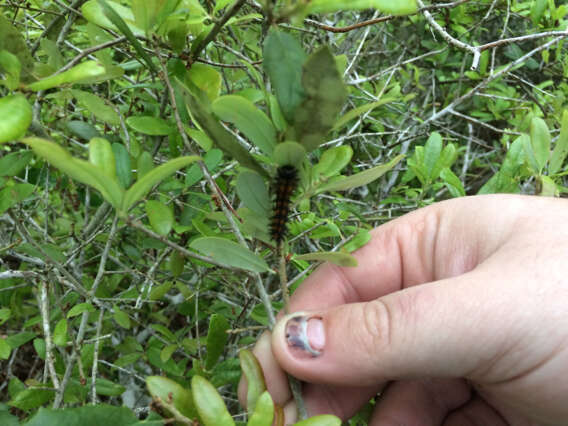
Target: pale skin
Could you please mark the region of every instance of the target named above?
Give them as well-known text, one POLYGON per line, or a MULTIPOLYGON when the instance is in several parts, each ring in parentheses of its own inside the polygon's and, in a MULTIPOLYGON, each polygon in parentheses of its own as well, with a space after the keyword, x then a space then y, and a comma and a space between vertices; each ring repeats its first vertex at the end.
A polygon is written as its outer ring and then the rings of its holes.
MULTIPOLYGON (((496 195, 464 198, 439 203, 404 216, 375 229, 368 244, 354 253, 359 267, 345 269, 327 263, 312 274, 292 296, 290 312, 304 311, 315 353, 299 349, 301 339, 286 338, 287 317, 281 317, 272 334, 262 335, 254 350, 264 369, 268 388, 275 402, 285 407, 287 424, 295 421, 295 409, 284 371, 304 381, 304 397, 309 414, 334 414, 343 419, 349 418, 370 398, 381 392, 369 425, 383 426, 568 425, 568 200, 518 196, 496 195)), ((240 385, 240 400, 245 400, 245 382, 240 385)))

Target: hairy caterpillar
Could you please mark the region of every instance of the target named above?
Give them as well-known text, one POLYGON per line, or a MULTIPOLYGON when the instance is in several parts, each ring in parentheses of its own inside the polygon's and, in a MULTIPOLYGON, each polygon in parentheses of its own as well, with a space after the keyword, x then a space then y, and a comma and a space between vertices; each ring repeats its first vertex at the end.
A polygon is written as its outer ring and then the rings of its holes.
POLYGON ((286 227, 290 206, 291 197, 297 187, 298 181, 298 171, 296 167, 292 165, 283 165, 278 168, 273 185, 273 189, 275 196, 273 209, 270 226, 270 233, 272 238, 279 246, 283 240, 286 232, 286 227))

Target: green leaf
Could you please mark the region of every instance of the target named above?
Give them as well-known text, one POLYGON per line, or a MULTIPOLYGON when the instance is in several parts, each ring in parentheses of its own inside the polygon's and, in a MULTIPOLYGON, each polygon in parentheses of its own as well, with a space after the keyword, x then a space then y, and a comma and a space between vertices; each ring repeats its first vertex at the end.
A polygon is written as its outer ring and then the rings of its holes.
POLYGON ((417 11, 417 5, 415 0, 399 0, 395 1, 389 0, 312 0, 309 4, 306 13, 308 14, 321 13, 332 13, 344 10, 363 10, 373 8, 375 8, 386 14, 403 15, 414 13, 417 11))
POLYGON ((535 26, 537 26, 545 12, 548 5, 548 0, 533 0, 533 4, 531 8, 530 15, 532 21, 535 26))
POLYGON ((270 206, 269 196, 265 181, 258 173, 248 170, 244 170, 238 174, 237 180, 236 190, 239 197, 246 207, 261 215, 265 215, 269 214, 270 206))
POLYGON ((356 267, 358 264, 357 259, 351 255, 347 253, 339 252, 314 252, 306 254, 294 256, 294 259, 299 260, 314 261, 312 260, 320 261, 324 261, 332 263, 340 266, 347 267, 356 267))
POLYGON ((224 128, 212 114, 211 107, 207 98, 199 88, 193 87, 191 92, 177 80, 177 82, 181 89, 184 99, 196 120, 202 128, 219 148, 233 157, 243 166, 255 170, 263 176, 268 177, 267 173, 245 148, 241 145, 235 137, 224 128))
POLYGON ((205 363, 205 368, 210 371, 215 365, 222 354, 226 343, 228 339, 228 335, 226 332, 230 327, 229 323, 225 317, 219 314, 213 314, 210 319, 206 345, 207 351, 207 355, 205 363))
POLYGON ((235 424, 224 403, 223 400, 213 385, 203 377, 197 375, 192 378, 191 385, 195 405, 204 426, 234 426, 235 424))
MULTIPOLYGON (((81 11, 86 20, 101 27, 113 30, 114 31, 119 31, 117 27, 106 17, 102 7, 97 0, 89 0, 81 7, 81 11)), ((111 3, 114 10, 129 27, 134 34, 138 36, 144 36, 144 32, 134 24, 134 17, 131 8, 121 5, 113 1, 111 3)))
POLYGON ((338 417, 331 415, 318 415, 302 421, 295 423, 294 426, 341 426, 341 421, 338 417))
POLYGON ((34 186, 30 184, 14 184, 14 185, 5 187, 4 189, 0 190, 0 214, 4 213, 4 212, 18 203, 26 199, 32 194, 34 190, 34 186))
POLYGON ((271 270, 265 261, 260 257, 245 247, 224 238, 216 237, 202 237, 192 241, 190 245, 192 248, 201 252, 222 264, 246 270, 257 272, 267 272, 271 270))
MULTIPOLYGON (((551 157, 549 166, 549 170, 550 174, 555 174, 562 169, 562 166, 566 157, 568 154, 568 110, 564 110, 562 116, 560 133, 556 141, 551 157)), ((2 168, 0 165, 0 171, 2 168)))
POLYGON ((5 360, 9 359, 12 349, 5 339, 0 337, 0 359, 4 359, 5 360))
POLYGON ((458 197, 465 196, 465 190, 461 181, 449 168, 445 168, 441 170, 440 176, 443 181, 453 197, 458 197))
POLYGON ((85 426, 116 425, 126 426, 133 425, 139 425, 138 420, 132 411, 125 407, 120 407, 103 404, 87 405, 81 407, 60 409, 56 410, 40 407, 38 412, 24 425, 29 426, 67 426, 78 425, 85 426))
MULTIPOLYGON (((183 255, 177 251, 175 251, 170 255, 169 264, 168 263, 171 274, 175 278, 179 277, 184 271, 185 260, 183 255)), ((152 292, 149 297, 152 298, 152 292)))
POLYGON ((212 67, 201 63, 193 63, 186 75, 186 80, 188 79, 196 86, 203 91, 211 102, 215 100, 219 95, 221 90, 222 78, 220 73, 212 67))
POLYGON ((530 128, 530 141, 538 169, 536 169, 540 175, 549 159, 550 153, 550 133, 545 121, 535 116, 531 121, 530 128))
POLYGON ((111 144, 106 139, 97 137, 90 140, 89 145, 89 162, 97 167, 111 179, 116 180, 116 161, 111 144))
POLYGON ((12 95, 0 98, 0 144, 18 139, 25 134, 32 121, 32 109, 26 98, 22 95, 12 95))
POLYGON ((539 181, 541 189, 539 195, 543 196, 554 197, 558 197, 560 193, 559 188, 555 182, 551 178, 547 176, 539 176, 539 181))
POLYGON ((123 195, 123 191, 116 181, 111 179, 96 166, 86 161, 74 158, 63 148, 56 144, 39 138, 26 138, 21 141, 30 146, 38 156, 42 157, 73 179, 97 189, 108 202, 116 208, 119 208, 123 195))
POLYGON ((18 417, 12 415, 7 411, 0 411, 0 423, 4 426, 20 426, 20 423, 18 417))
POLYGON ((67 84, 72 84, 91 83, 93 79, 101 77, 106 74, 106 70, 104 66, 95 61, 86 61, 62 73, 53 75, 33 83, 27 86, 28 90, 38 91, 45 90, 67 84))
POLYGON ((149 172, 154 168, 152 157, 147 151, 143 151, 140 155, 137 160, 137 175, 138 179, 139 179, 149 172))
POLYGON ((177 350, 178 346, 177 344, 172 344, 164 347, 160 353, 160 357, 162 362, 167 362, 171 357, 176 350, 177 350))
POLYGON ((258 401, 260 397, 266 390, 266 384, 262 368, 256 356, 249 350, 244 349, 239 352, 239 357, 241 368, 247 384, 247 409, 250 414, 254 412, 258 401))
POLYGON ((348 165, 353 155, 353 149, 349 146, 339 146, 328 149, 324 151, 318 163, 313 167, 313 174, 316 178, 320 176, 331 177, 337 175, 344 167, 348 165))
POLYGON ((368 183, 372 182, 394 168, 405 155, 400 154, 386 164, 376 166, 372 168, 359 173, 330 182, 317 188, 318 193, 326 191, 342 191, 368 184, 368 183))
POLYGON ((28 388, 22 391, 15 395, 7 404, 22 410, 31 410, 37 408, 51 400, 55 396, 55 391, 47 389, 28 388))
POLYGON ((175 342, 177 341, 176 337, 168 328, 161 324, 151 324, 151 328, 157 331, 163 335, 170 342, 175 342))
POLYGON ((196 156, 186 156, 173 159, 153 169, 146 174, 135 183, 126 191, 122 204, 121 212, 125 214, 131 206, 144 197, 152 188, 155 185, 167 177, 173 174, 180 169, 196 161, 200 161, 200 157, 196 156))
POLYGON ((164 135, 168 135, 172 133, 174 129, 167 121, 161 118, 149 116, 131 116, 126 119, 126 123, 134 130, 144 134, 156 136, 164 135))
POLYGON ((350 121, 355 118, 359 117, 365 113, 374 109, 378 107, 394 101, 396 99, 392 97, 386 97, 377 101, 370 103, 365 104, 358 107, 350 110, 342 116, 337 121, 333 126, 333 130, 337 130, 341 128, 350 121))
POLYGON ((113 310, 113 318, 118 325, 125 329, 130 329, 131 323, 129 316, 116 305, 114 305, 113 310))
POLYGON ((324 47, 311 55, 303 66, 302 83, 306 97, 295 113, 294 127, 298 141, 305 147, 308 152, 314 150, 324 141, 327 134, 334 126, 336 118, 347 98, 347 91, 343 83, 342 78, 337 69, 335 60, 328 47, 324 47))
POLYGON ((233 124, 256 146, 267 155, 271 155, 276 144, 276 130, 265 113, 255 107, 253 103, 240 96, 232 95, 229 95, 220 97, 212 103, 212 110, 221 120, 229 122, 233 124))
POLYGON ((78 137, 88 141, 96 137, 101 137, 101 135, 98 131, 92 124, 83 121, 73 120, 66 123, 66 127, 70 132, 78 137))
POLYGON ((278 144, 275 149, 273 155, 274 160, 279 166, 288 165, 293 165, 297 166, 301 165, 304 161, 306 157, 306 150, 303 146, 296 142, 292 141, 286 141, 278 144))
POLYGON ((173 213, 171 207, 167 206, 161 202, 153 200, 146 201, 145 209, 149 220, 152 227, 157 233, 164 236, 168 234, 172 227, 174 222, 174 218, 173 213))
POLYGON ((81 303, 71 308, 67 314, 67 318, 71 318, 78 315, 82 314, 83 312, 87 312, 92 313, 96 311, 92 304, 85 302, 86 303, 81 303))
POLYGON ((15 349, 27 343, 32 340, 36 337, 36 333, 28 331, 29 332, 22 332, 9 336, 6 341, 10 345, 12 349, 15 349))
POLYGON ((24 151, 22 150, 17 152, 12 153, 0 158, 0 176, 16 176, 26 167, 33 157, 32 151, 24 151))
POLYGON ((21 64, 17 56, 13 54, 6 50, 0 50, 0 72, 3 72, 4 76, 4 79, 0 80, 0 83, 4 84, 8 90, 14 90, 18 88, 20 81, 21 64))
MULTIPOLYGON (((173 286, 173 282, 169 281, 165 283, 155 287, 153 287, 149 295, 149 300, 153 300, 153 301, 162 299, 168 292, 172 287, 173 286)), ((171 254, 180 253, 176 251, 175 251, 171 254)))
POLYGON ((56 325, 53 332, 53 341, 55 345, 61 346, 65 346, 67 342, 67 336, 68 324, 65 318, 61 318, 56 325))
POLYGON ((443 144, 441 135, 436 132, 432 132, 425 145, 424 146, 424 168, 428 179, 431 182, 437 178, 435 175, 435 167, 439 160, 442 152, 442 148, 443 144))
POLYGON ((256 406, 246 426, 271 426, 274 419, 274 403, 268 391, 264 391, 258 399, 256 406))
POLYGON ((132 169, 130 155, 124 145, 120 143, 112 143, 112 149, 115 160, 116 174, 118 181, 122 188, 128 188, 132 181, 132 169))
POLYGON ((301 104, 304 99, 304 89, 302 85, 302 67, 307 57, 299 42, 292 36, 284 32, 277 30, 271 30, 266 38, 263 49, 263 65, 265 70, 269 77, 281 110, 285 118, 292 124, 297 107, 301 104))
POLYGON ((11 317, 12 313, 11 309, 7 308, 0 308, 0 325, 4 324, 7 320, 11 317))
POLYGON ((97 0, 99 5, 101 6, 104 14, 121 33, 125 36, 136 51, 139 57, 141 57, 144 62, 153 73, 157 73, 157 68, 153 63, 150 57, 139 42, 131 29, 118 13, 114 9, 115 2, 112 7, 104 0, 97 0))
POLYGON ((371 235, 369 231, 365 229, 360 229, 357 233, 348 243, 344 245, 342 249, 350 253, 362 247, 368 243, 371 239, 371 235))
POLYGON ((78 101, 78 102, 98 119, 110 125, 116 126, 120 125, 120 119, 117 112, 101 98, 91 93, 75 89, 70 91, 78 101))
MULTIPOLYGON (((98 377, 95 382, 96 392, 98 395, 109 396, 119 396, 125 392, 126 388, 121 385, 100 377, 98 377)), ((86 385, 90 386, 90 380, 88 380, 86 385)))
MULTIPOLYGON (((3 15, 0 15, 0 51, 5 50, 16 56, 20 65, 20 69, 19 73, 22 81, 27 82, 35 78, 32 74, 34 66, 34 61, 27 46, 26 41, 19 29, 12 24, 12 18, 9 19, 3 15)), ((3 119, 5 115, 0 115, 3 119)))
POLYGON ((146 378, 146 384, 150 395, 154 398, 158 398, 173 405, 182 415, 192 420, 197 418, 197 413, 191 391, 186 389, 176 382, 162 376, 150 376, 146 378))

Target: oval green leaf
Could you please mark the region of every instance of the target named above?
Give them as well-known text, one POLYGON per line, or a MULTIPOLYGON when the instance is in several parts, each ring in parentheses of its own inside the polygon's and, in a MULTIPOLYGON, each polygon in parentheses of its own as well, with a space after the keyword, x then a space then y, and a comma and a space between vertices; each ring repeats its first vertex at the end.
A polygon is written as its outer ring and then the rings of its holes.
POLYGON ((234 426, 235 424, 221 397, 213 385, 203 377, 197 375, 192 378, 191 385, 195 405, 204 426, 234 426))
POLYGON ((86 61, 62 73, 51 76, 33 83, 27 86, 28 89, 36 91, 46 90, 52 88, 67 84, 89 82, 96 78, 101 77, 107 73, 104 66, 95 61, 86 61))
POLYGON ((274 150, 273 157, 275 161, 279 166, 288 165, 293 165, 297 166, 301 165, 306 157, 306 150, 303 146, 296 142, 292 141, 287 141, 278 144, 274 150))
POLYGON ((368 184, 368 183, 372 182, 394 168, 404 156, 402 153, 386 164, 376 166, 370 169, 364 171, 323 185, 317 188, 317 192, 320 193, 326 191, 342 191, 368 184))
POLYGON ((195 407, 191 391, 183 387, 178 383, 172 380, 162 376, 150 376, 146 378, 146 384, 150 395, 154 398, 159 398, 164 402, 172 404, 181 414, 190 419, 197 419, 197 411, 195 407))
POLYGON ((74 158, 62 147, 54 143, 38 138, 26 138, 21 141, 30 146, 38 156, 42 157, 70 177, 94 188, 98 190, 109 203, 116 208, 119 208, 123 195, 123 191, 116 180, 110 178, 97 167, 86 161, 74 158))
POLYGON ((274 403, 268 391, 264 391, 258 399, 255 409, 250 418, 246 426, 268 426, 272 425, 274 418, 274 403))
POLYGON ((22 95, 17 94, 4 97, 0 99, 0 144, 6 142, 16 140, 24 135, 32 121, 32 109, 26 98, 22 95))
POLYGON ((262 368, 256 356, 249 350, 244 349, 239 352, 240 365, 247 383, 247 409, 249 413, 254 412, 257 403, 262 393, 266 391, 266 384, 262 368))
POLYGON ((261 215, 269 215, 270 205, 269 194, 264 180, 258 173, 244 169, 238 176, 236 186, 237 194, 246 207, 255 212, 261 215))
POLYGON ((534 117, 531 121, 530 128, 530 137, 535 159, 538 166, 537 172, 540 174, 549 160, 551 139, 548 127, 545 121, 538 117, 534 117))
POLYGON ((145 209, 149 220, 152 227, 157 233, 164 236, 168 234, 173 226, 174 220, 174 216, 171 207, 167 206, 161 202, 153 200, 146 201, 145 209))
POLYGON ((293 122, 296 109, 304 99, 304 90, 302 84, 302 66, 307 57, 299 42, 292 36, 282 31, 276 30, 271 30, 265 41, 263 49, 263 65, 274 89, 281 110, 285 118, 291 123, 293 122))
POLYGON ((213 314, 210 320, 206 343, 207 355, 205 363, 205 368, 210 371, 215 365, 222 354, 226 343, 228 339, 228 335, 226 332, 230 327, 229 323, 225 317, 219 314, 213 314))
POLYGON ((314 167, 313 172, 316 177, 321 175, 327 177, 335 176, 349 163, 354 152, 350 146, 339 146, 325 150, 318 163, 314 167))
POLYGON ((212 103, 212 110, 221 120, 229 122, 233 124, 256 146, 266 155, 271 155, 276 144, 276 131, 272 123, 265 113, 255 107, 253 103, 243 97, 234 95, 227 95, 219 98, 212 103))
POLYGON ((131 116, 126 119, 126 123, 134 130, 147 135, 158 136, 168 135, 173 132, 174 128, 165 120, 161 118, 149 116, 131 116))
POLYGON ((141 178, 126 191, 122 204, 121 213, 125 214, 132 205, 143 198, 152 188, 155 185, 178 170, 196 161, 200 160, 200 157, 196 156, 186 156, 171 160, 151 170, 141 178))
POLYGON ((192 248, 201 252, 222 264, 246 270, 257 272, 267 272, 271 270, 265 261, 260 257, 245 247, 227 239, 218 237, 202 237, 192 241, 190 245, 192 248))
POLYGON ((110 143, 105 138, 92 138, 89 144, 89 162, 96 166, 112 179, 115 179, 116 175, 116 170, 115 157, 110 143))

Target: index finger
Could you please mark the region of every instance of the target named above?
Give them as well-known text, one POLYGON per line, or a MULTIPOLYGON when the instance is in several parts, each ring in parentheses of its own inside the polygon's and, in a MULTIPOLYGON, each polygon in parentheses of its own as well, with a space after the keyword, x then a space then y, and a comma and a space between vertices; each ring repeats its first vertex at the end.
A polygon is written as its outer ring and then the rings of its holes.
POLYGON ((358 259, 358 267, 341 267, 328 263, 322 265, 304 281, 291 297, 289 312, 323 309, 344 304, 369 301, 407 287, 459 275, 471 270, 501 245, 513 225, 509 220, 517 210, 527 208, 527 198, 516 196, 478 196, 449 200, 420 209, 393 220, 371 231, 372 241, 352 254, 358 259), (496 218, 495 211, 502 213, 496 218))

